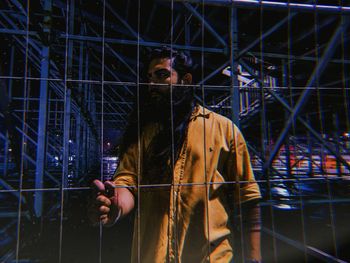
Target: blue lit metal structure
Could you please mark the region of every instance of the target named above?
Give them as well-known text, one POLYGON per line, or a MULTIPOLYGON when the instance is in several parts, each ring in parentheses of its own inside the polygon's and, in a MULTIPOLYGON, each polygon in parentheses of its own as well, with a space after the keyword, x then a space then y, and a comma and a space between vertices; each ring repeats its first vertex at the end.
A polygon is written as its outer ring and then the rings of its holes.
MULTIPOLYGON (((331 1, 327 4, 316 4, 312 1, 278 1, 208 0, 140 2, 140 11, 144 10, 148 21, 137 33, 137 20, 131 14, 138 1, 97 1, 89 5, 77 0, 64 1, 46 0, 34 3, 9 0, 0 5, 0 33, 10 47, 2 47, 7 69, 1 73, 0 79, 7 87, 6 92, 13 105, 11 115, 15 132, 5 125, 1 125, 2 165, 0 194, 7 203, 14 197, 20 204, 17 213, 5 206, 1 211, 1 231, 4 235, 4 249, 16 238, 17 248, 4 250, 0 256, 0 261, 25 260, 20 252, 31 246, 23 243, 21 233, 30 228, 25 222, 46 222, 60 212, 59 262, 66 262, 62 237, 69 234, 63 232, 65 202, 74 191, 87 192, 92 177, 107 176, 95 164, 98 159, 101 167, 108 150, 105 139, 113 140, 113 136, 119 137, 126 123, 137 85, 137 49, 167 45, 189 51, 199 61, 205 61, 205 65, 196 65, 203 74, 199 83, 206 93, 200 100, 212 109, 226 114, 239 124, 247 137, 253 158, 259 159, 255 169, 262 186, 266 190, 264 203, 272 215, 271 228, 265 228, 265 232, 273 238, 274 261, 278 259, 277 239, 303 252, 305 261, 310 257, 325 261, 342 262, 337 246, 337 236, 333 233, 334 250, 324 251, 308 245, 304 238, 301 242, 278 233, 273 208, 281 203, 302 209, 306 202, 302 199, 302 179, 319 179, 331 190, 331 184, 324 169, 324 154, 334 156, 336 161, 336 180, 346 185, 350 169, 349 161, 345 158, 350 152, 346 141, 340 141, 340 132, 350 132, 349 80, 348 27, 349 4, 338 5, 331 1), (339 120, 338 112, 331 115, 334 131, 325 131, 314 124, 317 119, 327 118, 302 111, 316 88, 329 85, 333 87, 341 86, 344 92, 338 96, 343 99, 345 119, 339 120), (316 16, 319 20, 315 31, 313 22, 306 22, 305 30, 273 48, 276 38, 302 15, 316 16), (306 133, 308 150, 302 150, 308 161, 307 172, 300 177, 291 164, 298 135, 306 133), (235 70, 240 65, 257 84, 258 89, 240 87, 239 72, 234 70, 229 79, 220 72, 229 65, 235 70), (251 98, 257 98, 257 111, 252 111, 243 116, 239 110, 240 95, 247 89, 251 98), (319 36, 321 30, 336 32, 329 41, 307 43, 314 35, 319 36), (16 160, 10 151, 12 132, 24 143, 17 141, 21 158, 16 160), (175 22, 166 29, 157 23, 166 17, 162 12, 173 12, 175 22), (273 74, 283 86, 275 89, 266 84, 264 77, 273 74), (292 74, 304 63, 310 63, 303 78, 298 80, 292 74), (315 178, 314 155, 321 155, 321 178, 315 178), (343 72, 340 79, 321 80, 326 70, 333 74, 343 72), (270 19, 274 21, 255 32, 248 27, 270 19), (276 191, 282 187, 287 190, 289 196, 282 202, 276 191), (273 106, 284 112, 285 123, 273 110, 273 106), (284 157, 285 171, 274 163, 284 157), (283 12, 284 16, 269 19, 269 14, 283 12), (283 66, 280 70, 270 70, 266 65, 283 66), (174 32, 176 41, 170 43, 169 32, 174 32), (58 194, 50 201, 46 193, 58 194), (328 140, 325 135, 337 139, 337 143, 328 140), (13 165, 22 167, 20 171, 14 170, 13 165), (293 55, 292 45, 299 47, 293 55), (301 123, 303 132, 296 131, 301 123), (170 10, 170 2, 175 6, 174 10, 170 10), (310 49, 317 55, 309 56, 310 49), (299 96, 298 102, 294 103, 295 96, 299 96), (229 101, 228 106, 221 101, 229 101), (286 151, 281 154, 282 146, 286 151), (260 123, 261 128, 253 124, 260 123), (21 68, 26 61, 25 69, 21 68)), ((330 207, 332 231, 335 232, 332 192, 327 203, 330 207)), ((318 108, 320 116, 328 108, 318 108)), ((6 115, 1 113, 2 122, 6 123, 6 115)), ((343 198, 343 205, 347 204, 350 199, 343 198)), ((35 260, 38 255, 31 255, 30 260, 35 260)))
MULTIPOLYGON (((336 47, 339 43, 340 36, 347 30, 348 23, 344 24, 341 24, 337 27, 335 32, 327 46, 324 52, 324 54, 320 61, 317 65, 306 85, 305 90, 300 97, 295 107, 291 113, 291 116, 286 124, 284 129, 280 135, 272 152, 265 166, 269 166, 276 155, 290 128, 291 128, 292 124, 295 120, 295 118, 301 110, 304 104, 307 100, 311 94, 312 88, 315 84, 317 80, 324 70, 330 59, 333 55, 335 51, 336 47)), ((349 165, 341 156, 337 156, 345 166, 349 167, 349 165)))

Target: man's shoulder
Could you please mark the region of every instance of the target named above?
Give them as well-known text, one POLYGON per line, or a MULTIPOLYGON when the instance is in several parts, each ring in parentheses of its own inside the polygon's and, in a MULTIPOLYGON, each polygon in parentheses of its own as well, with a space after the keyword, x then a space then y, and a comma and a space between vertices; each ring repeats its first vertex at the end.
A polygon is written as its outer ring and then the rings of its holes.
POLYGON ((204 125, 211 131, 214 136, 219 136, 219 134, 223 135, 229 137, 227 138, 234 136, 235 133, 235 137, 240 135, 241 133, 240 129, 227 117, 213 111, 207 108, 200 105, 197 105, 196 114, 192 115, 192 119, 197 128, 202 126, 203 125, 204 125), (204 118, 204 121, 200 121, 203 120, 204 118))
POLYGON ((234 123, 227 117, 218 113, 217 113, 210 109, 201 105, 197 105, 198 108, 194 111, 196 112, 195 115, 204 117, 209 120, 212 121, 218 122, 224 124, 234 125, 234 123))

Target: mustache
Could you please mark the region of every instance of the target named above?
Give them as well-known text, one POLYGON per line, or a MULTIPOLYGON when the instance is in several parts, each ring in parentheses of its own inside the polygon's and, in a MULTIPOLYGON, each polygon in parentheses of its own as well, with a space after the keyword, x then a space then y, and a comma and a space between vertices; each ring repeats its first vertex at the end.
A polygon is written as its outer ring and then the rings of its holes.
POLYGON ((155 87, 151 86, 145 87, 140 95, 143 96, 140 101, 143 101, 141 108, 143 116, 147 116, 146 118, 151 120, 160 121, 164 121, 174 117, 175 116, 179 117, 184 115, 186 112, 191 110, 191 106, 194 100, 194 93, 192 87, 178 86, 172 89, 172 92, 170 92, 170 85, 156 85, 155 87), (167 89, 159 89, 159 87, 167 89))
POLYGON ((161 97, 170 101, 172 100, 176 102, 184 98, 185 97, 189 97, 190 94, 193 94, 193 87, 186 86, 178 84, 177 85, 161 84, 156 84, 158 85, 151 84, 153 85, 148 85, 146 97, 147 95, 151 97, 156 96, 161 97))

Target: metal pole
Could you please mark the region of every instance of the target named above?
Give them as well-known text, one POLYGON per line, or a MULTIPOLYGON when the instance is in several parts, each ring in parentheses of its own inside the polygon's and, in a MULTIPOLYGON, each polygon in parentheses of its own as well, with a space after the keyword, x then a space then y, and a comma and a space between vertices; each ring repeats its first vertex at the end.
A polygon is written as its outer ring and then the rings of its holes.
MULTIPOLYGON (((308 172, 309 176, 313 176, 313 153, 312 140, 311 135, 309 129, 307 132, 307 136, 308 154, 309 158, 308 165, 308 172)), ((311 122, 309 114, 306 116, 306 120, 311 126, 311 122)))
MULTIPOLYGON (((339 120, 338 115, 337 113, 333 113, 332 117, 333 117, 334 132, 333 137, 335 144, 335 149, 338 154, 342 154, 340 152, 340 143, 339 120)), ((341 165, 338 159, 336 159, 336 167, 337 175, 339 178, 342 174, 341 167, 341 165)))
MULTIPOLYGON (((290 141, 288 137, 287 137, 285 141, 285 159, 286 163, 287 177, 290 178, 292 174, 291 164, 290 151, 290 141)), ((285 119, 287 120, 289 115, 287 111, 285 114, 285 119)))
MULTIPOLYGON (((4 166, 3 175, 6 176, 8 167, 8 163, 9 147, 9 135, 7 130, 5 136, 6 136, 5 140, 4 159, 4 166)), ((15 52, 15 48, 14 44, 11 48, 10 60, 9 71, 9 76, 12 77, 13 75, 14 58, 15 52)), ((10 103, 12 99, 12 95, 13 81, 11 77, 8 82, 8 93, 7 91, 8 97, 8 103, 10 103)))
MULTIPOLYGON (((64 123, 63 130, 64 128, 63 149, 63 176, 62 181, 63 179, 62 186, 67 188, 68 184, 69 163, 70 149, 70 142, 71 106, 72 101, 71 94, 71 90, 70 86, 73 85, 66 80, 71 80, 73 73, 72 75, 73 51, 73 40, 69 40, 68 43, 67 58, 66 56, 67 62, 67 66, 65 80, 65 92, 64 115, 64 123)), ((69 32, 74 32, 74 0, 71 0, 69 8, 69 32)))
POLYGON ((240 127, 239 118, 239 112, 240 106, 239 104, 240 100, 239 93, 238 70, 238 64, 236 60, 235 61, 235 57, 238 51, 238 44, 237 17, 237 12, 236 8, 233 6, 231 7, 230 26, 230 42, 231 50, 230 54, 231 60, 230 62, 231 66, 231 114, 233 123, 234 123, 239 127, 240 127))
MULTIPOLYGON (((82 130, 82 122, 81 113, 77 112, 75 116, 76 116, 76 135, 75 142, 76 146, 75 157, 75 177, 78 178, 80 177, 81 167, 80 168, 81 160, 81 148, 82 136, 81 138, 82 130)), ((81 95, 83 91, 83 84, 81 81, 83 78, 83 72, 84 52, 84 43, 80 43, 79 65, 79 72, 78 77, 80 81, 78 85, 78 93, 81 95)), ((79 103, 83 108, 82 101, 82 96, 79 96, 78 101, 79 99, 79 103)), ((83 33, 83 30, 81 30, 81 33, 83 33)))
MULTIPOLYGON (((87 129, 88 124, 87 126, 86 122, 83 122, 83 126, 82 128, 83 132, 82 145, 82 161, 81 165, 82 173, 85 177, 86 170, 87 171, 88 155, 87 156, 88 147, 89 129, 87 129)), ((86 109, 89 113, 90 109, 89 107, 90 103, 90 99, 89 95, 90 91, 90 84, 88 83, 84 83, 84 109, 86 109)), ((89 57, 88 52, 86 52, 85 57, 85 73, 84 71, 85 79, 88 80, 89 78, 89 57)))
MULTIPOLYGON (((47 42, 42 48, 41 52, 40 79, 40 95, 39 110, 38 133, 36 159, 35 185, 35 189, 42 189, 44 185, 44 179, 46 156, 47 127, 48 97, 48 82, 50 58, 50 49, 47 42)), ((35 192, 34 201, 34 208, 35 214, 38 218, 42 215, 43 197, 43 191, 40 190, 35 192)), ((51 12, 52 8, 52 4, 51 0, 46 0, 44 4, 44 10, 47 12, 51 12)), ((49 23, 43 23, 43 31, 49 35, 51 29, 49 23)), ((51 19, 47 15, 43 21, 51 19)))

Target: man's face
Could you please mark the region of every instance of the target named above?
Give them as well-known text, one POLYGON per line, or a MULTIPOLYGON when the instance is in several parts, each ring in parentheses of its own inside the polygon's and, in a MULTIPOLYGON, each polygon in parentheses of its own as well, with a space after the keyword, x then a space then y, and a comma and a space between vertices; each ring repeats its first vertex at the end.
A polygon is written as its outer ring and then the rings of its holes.
POLYGON ((170 91, 171 85, 175 85, 179 83, 179 78, 178 74, 171 66, 171 58, 158 58, 160 59, 155 59, 150 62, 148 69, 148 74, 147 72, 149 86, 148 87, 150 94, 151 98, 154 99, 161 97, 169 99, 170 95, 170 91))

